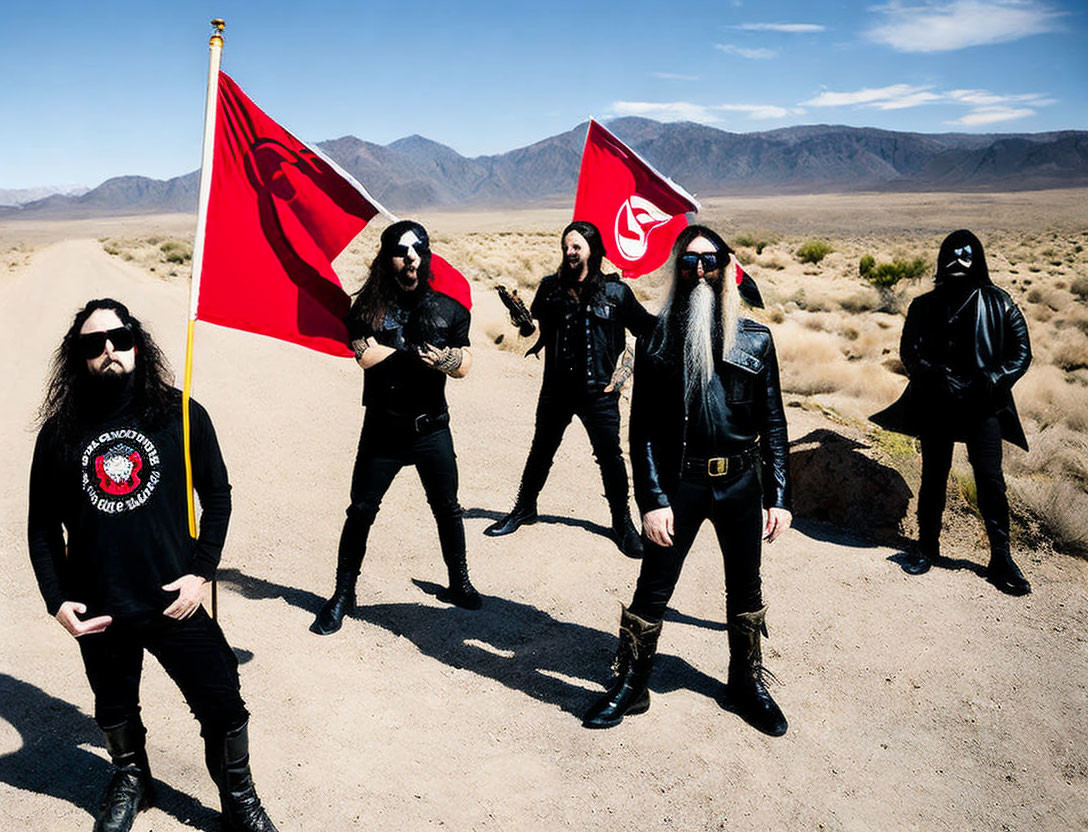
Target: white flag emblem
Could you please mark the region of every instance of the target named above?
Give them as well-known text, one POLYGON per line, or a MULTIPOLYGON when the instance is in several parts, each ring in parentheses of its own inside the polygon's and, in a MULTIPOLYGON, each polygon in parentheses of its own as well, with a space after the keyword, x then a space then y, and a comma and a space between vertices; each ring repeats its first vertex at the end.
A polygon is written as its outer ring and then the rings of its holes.
POLYGON ((629 260, 636 261, 644 256, 648 247, 647 236, 652 229, 669 221, 674 216, 665 212, 646 199, 637 195, 631 195, 621 206, 615 219, 615 240, 620 253, 629 260))

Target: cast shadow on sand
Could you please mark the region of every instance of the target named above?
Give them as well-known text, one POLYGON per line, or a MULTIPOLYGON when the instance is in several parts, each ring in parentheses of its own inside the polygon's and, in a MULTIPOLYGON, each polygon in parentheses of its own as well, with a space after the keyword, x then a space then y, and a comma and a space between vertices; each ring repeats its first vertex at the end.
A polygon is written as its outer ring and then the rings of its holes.
POLYGON ((806 536, 854 548, 867 547, 875 540, 894 545, 902 544, 901 523, 907 514, 913 491, 898 471, 863 454, 864 444, 822 427, 790 443, 790 467, 793 483, 795 526, 806 536))
MULTIPOLYGON (((968 570, 985 580, 989 577, 986 566, 963 558, 951 558, 939 556, 930 560, 931 567, 953 571, 968 570)), ((905 564, 909 554, 908 547, 914 544, 907 540, 902 550, 888 557, 887 560, 898 565, 906 571, 905 564)), ((924 576, 913 576, 923 580, 924 576)))
MULTIPOLYGON (((594 534, 607 538, 612 539, 611 529, 600 524, 577 518, 546 514, 539 514, 536 523, 552 524, 584 529, 594 534)), ((497 511, 480 508, 470 508, 464 510, 463 518, 467 520, 481 518, 493 521, 502 520, 508 512, 497 511)))
MULTIPOLYGON (((93 817, 97 814, 101 797, 112 773, 112 764, 83 746, 104 747, 102 734, 94 720, 70 703, 52 696, 40 688, 0 672, 0 719, 9 724, 20 735, 21 745, 16 751, 0 756, 0 781, 18 789, 46 795, 71 803, 93 817)), ((156 779, 155 807, 189 827, 207 832, 220 829, 219 812, 203 805, 200 801, 156 779)), ((155 769, 155 760, 151 759, 152 773, 155 769)))
MULTIPOLYGON (((617 644, 617 635, 557 619, 538 608, 492 595, 483 595, 483 610, 472 612, 458 608, 415 603, 367 604, 365 596, 351 619, 372 624, 411 641, 422 653, 447 665, 473 672, 580 718, 602 691, 617 644)), ((686 689, 720 702, 723 683, 675 656, 662 652, 657 655, 650 687, 656 694, 686 689)), ((219 579, 249 599, 281 599, 315 616, 325 600, 314 593, 252 577, 235 569, 221 569, 219 579)), ((667 616, 673 623, 715 627, 713 623, 675 613, 667 616)), ((414 578, 413 583, 424 593, 437 597, 443 586, 414 578)), ((340 632, 327 638, 359 638, 358 628, 348 619, 340 632)), ((668 650, 667 627, 661 649, 668 650)), ((723 674, 726 653, 723 640, 723 674)))

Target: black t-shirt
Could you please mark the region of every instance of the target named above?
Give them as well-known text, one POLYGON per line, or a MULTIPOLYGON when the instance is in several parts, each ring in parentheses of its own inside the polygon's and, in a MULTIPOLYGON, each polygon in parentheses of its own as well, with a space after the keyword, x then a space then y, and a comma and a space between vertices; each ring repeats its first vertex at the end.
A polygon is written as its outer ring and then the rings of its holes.
POLYGON ((47 609, 54 615, 64 600, 86 603, 88 616, 108 614, 120 621, 160 614, 178 595, 160 587, 190 572, 211 580, 219 561, 230 515, 230 485, 210 417, 196 401, 190 403, 193 483, 201 505, 199 536, 195 541, 189 536, 180 396, 176 410, 164 424, 153 429, 128 407, 82 429, 74 443, 61 443, 54 424, 47 421, 38 436, 30 473, 28 535, 31 560, 47 609))
POLYGON ((445 396, 446 374, 426 365, 419 357, 418 349, 428 344, 438 347, 469 347, 470 312, 463 306, 443 293, 427 290, 414 304, 394 303, 387 311, 381 326, 376 330, 357 318, 347 323, 351 340, 373 336, 381 345, 394 348, 398 351, 364 372, 363 405, 370 409, 400 417, 412 418, 422 415, 438 415, 449 411, 445 396))

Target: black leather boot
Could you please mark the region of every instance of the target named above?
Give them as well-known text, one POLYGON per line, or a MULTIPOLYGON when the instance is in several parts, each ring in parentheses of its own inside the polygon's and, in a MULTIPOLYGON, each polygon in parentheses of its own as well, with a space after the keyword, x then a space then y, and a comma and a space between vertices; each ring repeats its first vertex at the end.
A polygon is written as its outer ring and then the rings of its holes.
POLYGON ((633 559, 641 559, 644 553, 641 537, 635 526, 625 505, 622 514, 613 514, 612 531, 613 538, 621 552, 626 556, 633 559))
POLYGON ((463 608, 476 611, 482 607, 482 601, 479 594, 470 581, 465 552, 461 551, 449 556, 446 560, 449 579, 449 588, 438 595, 439 599, 463 608))
POLYGON ((534 524, 538 519, 537 506, 535 497, 531 499, 520 493, 512 511, 499 520, 485 528, 484 534, 490 536, 502 536, 510 534, 517 530, 520 526, 534 524))
POLYGON ((587 728, 608 728, 619 724, 626 715, 634 715, 646 712, 650 705, 648 682, 662 626, 661 622, 651 622, 633 614, 625 606, 622 610, 619 634, 620 643, 613 663, 614 679, 607 692, 592 705, 583 718, 583 726, 587 728))
POLYGON ((993 553, 987 571, 987 579, 995 586, 1004 593, 1015 596, 1023 596, 1031 593, 1031 586, 1011 557, 1008 551, 993 553))
POLYGON ((919 575, 923 574, 929 570, 931 566, 931 559, 920 542, 912 546, 904 552, 904 556, 901 563, 903 571, 911 575, 919 575))
POLYGON ((94 832, 129 832, 138 813, 152 804, 155 795, 145 748, 145 729, 138 717, 112 728, 104 729, 107 750, 115 766, 115 770, 104 794, 101 809, 94 827, 94 832))
POLYGON ((341 585, 339 582, 332 596, 322 607, 310 628, 311 632, 321 635, 329 635, 338 631, 341 627, 344 616, 354 613, 356 602, 355 586, 356 581, 352 580, 349 584, 341 585))
POLYGON ((224 734, 212 734, 206 737, 206 759, 209 771, 219 790, 221 800, 223 829, 229 832, 277 832, 276 827, 268 817, 256 792, 252 779, 249 762, 248 721, 241 726, 224 734))
POLYGON ((760 636, 767 634, 765 623, 766 606, 759 610, 736 615, 728 621, 728 638, 730 653, 728 680, 728 692, 729 702, 733 710, 752 726, 771 736, 780 736, 786 733, 788 725, 786 718, 766 689, 764 677, 772 675, 763 667, 760 636))

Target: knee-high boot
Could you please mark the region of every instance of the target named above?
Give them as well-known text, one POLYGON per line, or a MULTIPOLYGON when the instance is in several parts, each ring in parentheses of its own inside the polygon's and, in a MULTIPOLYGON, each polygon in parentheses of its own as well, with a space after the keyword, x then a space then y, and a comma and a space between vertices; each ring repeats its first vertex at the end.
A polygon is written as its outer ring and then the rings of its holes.
POLYGON ((237 728, 226 732, 209 732, 205 737, 205 756, 208 769, 219 790, 221 803, 223 828, 229 832, 278 832, 266 813, 256 792, 252 779, 249 762, 248 721, 237 728))
POLYGON ((764 605, 760 610, 735 615, 728 620, 728 640, 730 652, 728 679, 728 693, 731 706, 750 725, 771 736, 781 736, 786 732, 788 725, 786 718, 767 690, 763 678, 771 674, 763 667, 760 636, 766 634, 765 618, 767 609, 764 605))
POLYGON ((124 723, 104 730, 106 746, 115 768, 103 798, 101 809, 94 828, 94 832, 129 832, 138 813, 152 804, 154 792, 145 746, 146 731, 139 717, 135 717, 124 723))
POLYGON ((606 693, 596 701, 583 718, 583 726, 589 728, 608 728, 619 724, 625 715, 633 715, 643 713, 649 709, 650 701, 648 682, 662 626, 661 622, 651 622, 632 613, 624 606, 621 613, 618 650, 613 664, 614 680, 606 693))

